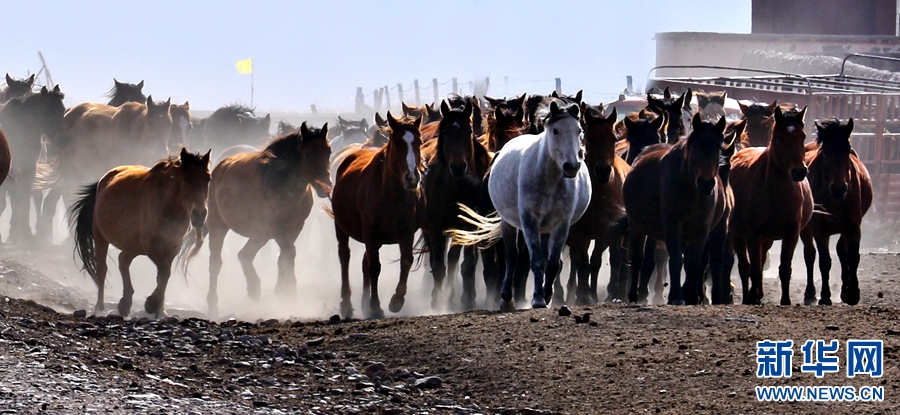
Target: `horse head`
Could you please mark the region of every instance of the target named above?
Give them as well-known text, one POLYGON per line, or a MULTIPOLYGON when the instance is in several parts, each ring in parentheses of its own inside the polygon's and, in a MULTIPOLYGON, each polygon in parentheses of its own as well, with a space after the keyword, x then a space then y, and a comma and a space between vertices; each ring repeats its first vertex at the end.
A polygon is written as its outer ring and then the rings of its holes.
POLYGON ((783 112, 777 105, 774 110, 774 121, 773 131, 769 145, 768 150, 772 152, 776 165, 789 172, 793 181, 799 182, 805 179, 808 173, 808 169, 805 163, 805 150, 804 143, 806 136, 804 129, 804 119, 806 108, 800 111, 794 109, 783 112))
POLYGON ((698 113, 693 116, 691 123, 692 131, 687 138, 684 146, 685 154, 683 162, 688 174, 693 180, 698 191, 705 196, 711 194, 715 186, 719 168, 721 152, 728 149, 734 145, 733 137, 729 143, 725 143, 724 134, 727 124, 725 117, 720 117, 718 122, 714 124, 708 121, 704 121, 702 116, 698 113))
POLYGON ((647 109, 659 115, 666 113, 668 116, 668 127, 666 131, 667 141, 671 144, 676 143, 682 135, 686 133, 685 123, 682 117, 684 109, 690 110, 690 104, 692 96, 692 92, 690 88, 683 94, 679 97, 674 97, 667 86, 664 92, 664 95, 662 99, 657 98, 648 92, 647 97, 647 109))
POLYGON ((46 86, 41 89, 40 93, 24 98, 27 103, 33 106, 33 113, 40 119, 39 126, 41 133, 51 139, 51 142, 61 137, 64 127, 64 117, 66 109, 63 100, 65 96, 60 90, 59 85, 57 85, 50 91, 46 86))
POLYGON ((405 102, 401 102, 402 112, 403 116, 414 118, 418 118, 422 115, 424 111, 420 108, 415 106, 408 106, 405 102))
POLYGON ((427 124, 433 122, 437 122, 441 120, 442 116, 442 112, 434 109, 434 104, 427 104, 423 107, 424 113, 424 123, 427 124))
POLYGON ((33 73, 29 78, 19 79, 12 78, 7 72, 6 79, 7 88, 0 95, 0 102, 4 102, 10 99, 24 96, 31 93, 35 77, 33 73))
POLYGON ((339 126, 341 130, 341 144, 345 146, 350 144, 361 143, 366 141, 370 136, 369 132, 368 121, 364 118, 357 121, 346 120, 339 116, 338 118, 339 126))
POLYGON ((774 123, 774 111, 777 106, 777 101, 769 105, 762 103, 747 105, 739 102, 740 109, 746 122, 744 130, 744 134, 746 138, 744 144, 748 146, 759 147, 767 145, 770 137, 772 136, 772 130, 774 123))
POLYGON ((832 197, 839 199, 846 197, 850 176, 850 169, 852 149, 850 142, 850 138, 854 125, 854 121, 851 117, 845 124, 841 124, 839 120, 835 119, 827 120, 821 124, 816 123, 817 134, 816 141, 819 145, 819 150, 816 159, 820 161, 818 173, 823 180, 823 184, 827 184, 832 197))
POLYGON ((388 111, 387 118, 390 130, 389 141, 385 148, 386 154, 386 172, 401 179, 404 188, 410 191, 417 191, 421 180, 422 160, 420 149, 422 143, 420 129, 422 120, 421 116, 415 118, 405 117, 399 120, 394 118, 388 111))
POLYGON ((328 124, 326 123, 320 128, 308 127, 306 122, 303 122, 299 129, 300 138, 296 151, 300 156, 300 166, 303 177, 307 178, 314 188, 318 196, 322 198, 327 198, 330 192, 332 185, 330 174, 330 165, 331 149, 330 144, 327 139, 328 124))
POLYGON ((114 78, 114 86, 107 94, 111 99, 108 104, 111 106, 120 106, 125 103, 132 102, 144 103, 147 98, 142 91, 144 84, 144 80, 142 80, 136 84, 120 82, 114 78))
POLYGON ((695 94, 698 104, 698 109, 704 119, 710 121, 726 116, 725 108, 725 101, 727 97, 727 92, 721 91, 723 92, 713 92, 711 93, 699 92, 695 94))
POLYGON ((190 105, 188 100, 183 104, 171 104, 169 111, 173 122, 171 129, 170 139, 173 139, 182 144, 187 145, 192 133, 193 127, 191 122, 190 105))
POLYGON ((606 184, 613 178, 613 167, 616 156, 615 150, 617 138, 613 126, 617 120, 618 110, 614 108, 608 117, 604 117, 600 109, 585 105, 583 109, 582 121, 584 130, 585 160, 597 184, 606 184))
POLYGON ((447 165, 451 174, 455 178, 462 178, 467 174, 469 165, 474 162, 474 145, 472 123, 471 119, 473 107, 470 101, 466 100, 462 108, 451 108, 447 100, 443 100, 440 107, 441 119, 438 126, 438 134, 437 155, 438 159, 447 165))
POLYGON ((578 104, 574 103, 567 104, 554 98, 550 103, 549 111, 545 117, 543 124, 545 128, 543 140, 546 140, 550 157, 556 162, 566 178, 572 178, 576 177, 581 167, 581 163, 584 155, 581 149, 581 140, 582 130, 579 120, 580 109, 578 104))
POLYGON ((625 136, 629 145, 626 156, 626 161, 630 166, 640 153, 647 147, 665 142, 665 136, 668 123, 668 114, 664 112, 659 116, 649 111, 642 110, 637 113, 631 114, 623 120, 626 130, 625 136))
POLYGON ((207 206, 208 190, 211 176, 209 168, 210 164, 210 150, 204 155, 190 153, 182 146, 177 165, 177 173, 181 181, 181 187, 179 192, 180 198, 190 212, 191 224, 196 229, 203 229, 207 215, 207 206))

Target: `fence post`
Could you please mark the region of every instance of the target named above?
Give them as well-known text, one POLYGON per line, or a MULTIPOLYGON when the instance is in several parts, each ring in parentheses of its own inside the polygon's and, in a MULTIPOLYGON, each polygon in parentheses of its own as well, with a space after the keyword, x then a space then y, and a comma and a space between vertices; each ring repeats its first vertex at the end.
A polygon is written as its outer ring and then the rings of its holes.
POLYGON ((433 95, 434 99, 433 101, 433 105, 437 105, 439 101, 439 95, 438 82, 437 78, 433 78, 432 82, 433 90, 433 95))
POLYGON ((490 77, 486 77, 484 83, 484 89, 482 93, 482 96, 487 95, 489 90, 490 84, 490 77))
POLYGON ((555 78, 555 89, 556 93, 560 95, 562 94, 561 89, 561 78, 555 78))
POLYGON ((402 105, 403 101, 404 103, 404 98, 402 84, 400 83, 397 84, 398 94, 398 99, 402 105))
POLYGON ((415 104, 417 107, 421 106, 420 97, 420 95, 419 82, 418 79, 414 80, 414 88, 415 104))
POLYGON ((455 77, 453 78, 452 79, 452 93, 454 94, 458 94, 458 87, 457 78, 455 77))
POLYGON ((390 111, 391 109, 391 105, 389 89, 387 85, 386 84, 383 88, 383 94, 385 98, 386 102, 386 111, 390 111))
POLYGON ((358 114, 363 112, 364 106, 364 99, 363 88, 361 87, 357 87, 355 107, 355 112, 358 114))
POLYGON ((317 114, 317 108, 315 104, 311 104, 310 107, 312 115, 313 114, 317 114))
POLYGON ((381 107, 381 92, 379 88, 376 88, 373 92, 373 107, 375 112, 379 112, 381 107))

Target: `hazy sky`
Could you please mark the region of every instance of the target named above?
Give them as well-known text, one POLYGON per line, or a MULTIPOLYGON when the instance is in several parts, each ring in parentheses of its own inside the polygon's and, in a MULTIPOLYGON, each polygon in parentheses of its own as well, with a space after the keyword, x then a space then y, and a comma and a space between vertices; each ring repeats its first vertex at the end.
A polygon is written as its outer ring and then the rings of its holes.
MULTIPOLYGON (((551 91, 554 77, 562 78, 564 93, 585 88, 587 100, 607 100, 625 87, 625 75, 632 75, 640 86, 655 61, 654 33, 668 31, 750 32, 750 0, 728 1, 695 0, 625 1, 434 1, 428 0, 373 2, 336 0, 322 1, 143 1, 20 1, 4 3, 3 14, 8 17, 0 27, 0 70, 19 78, 41 69, 37 51, 43 52, 55 81, 67 95, 67 106, 86 101, 107 102, 103 95, 112 85, 112 77, 128 82, 146 81, 144 91, 157 99, 171 96, 178 103, 189 99, 193 109, 213 109, 232 102, 250 103, 250 75, 238 75, 235 61, 253 58, 256 107, 262 111, 308 111, 311 103, 323 110, 351 110, 357 85, 368 93, 380 86, 403 83, 405 89, 417 78, 424 88, 423 99, 431 99, 431 78, 444 83, 456 76, 462 86, 477 74, 491 76, 491 95, 551 91)), ((449 92, 450 84, 441 86, 441 95, 449 92)))

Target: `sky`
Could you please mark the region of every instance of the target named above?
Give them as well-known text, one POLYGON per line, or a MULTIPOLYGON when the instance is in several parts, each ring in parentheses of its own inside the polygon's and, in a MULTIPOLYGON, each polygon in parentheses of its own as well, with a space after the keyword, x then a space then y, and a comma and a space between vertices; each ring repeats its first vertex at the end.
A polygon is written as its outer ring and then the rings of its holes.
MULTIPOLYGON (((28 18, 6 19, 0 27, 0 70, 20 79, 41 69, 38 51, 43 53, 55 83, 65 92, 68 107, 84 101, 106 102, 105 93, 112 87, 114 78, 127 83, 145 80, 144 92, 158 99, 189 100, 193 110, 211 110, 232 103, 251 104, 251 75, 239 75, 234 64, 241 59, 253 59, 253 104, 261 112, 308 112, 312 103, 321 111, 352 111, 357 86, 369 94, 376 88, 402 83, 405 90, 418 78, 424 100, 432 98, 431 80, 437 77, 441 96, 450 92, 450 80, 456 76, 462 89, 477 76, 491 76, 489 95, 500 96, 524 92, 547 93, 554 88, 554 78, 561 77, 563 93, 584 89, 587 101, 609 100, 625 87, 625 75, 632 75, 640 88, 655 62, 655 32, 693 31, 750 33, 751 0, 555 1, 344 1, 161 1, 19 1, 4 3, 3 14, 28 18)), ((396 106, 396 90, 391 90, 391 101, 396 106)))

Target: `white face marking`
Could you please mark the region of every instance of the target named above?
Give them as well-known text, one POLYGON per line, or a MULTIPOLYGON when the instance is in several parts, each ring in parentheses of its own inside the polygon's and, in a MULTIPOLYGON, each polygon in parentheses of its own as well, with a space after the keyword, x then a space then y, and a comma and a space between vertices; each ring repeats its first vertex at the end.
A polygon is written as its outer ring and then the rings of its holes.
POLYGON ((182 134, 185 134, 190 123, 185 117, 180 117, 179 124, 182 134))
POLYGON ((789 126, 786 127, 786 128, 788 132, 793 132, 795 130, 795 126, 791 125, 789 126))
POLYGON ((415 155, 413 147, 414 136, 412 132, 406 131, 403 136, 404 141, 408 144, 407 153, 407 160, 409 172, 412 173, 416 171, 417 165, 415 158, 415 155))

